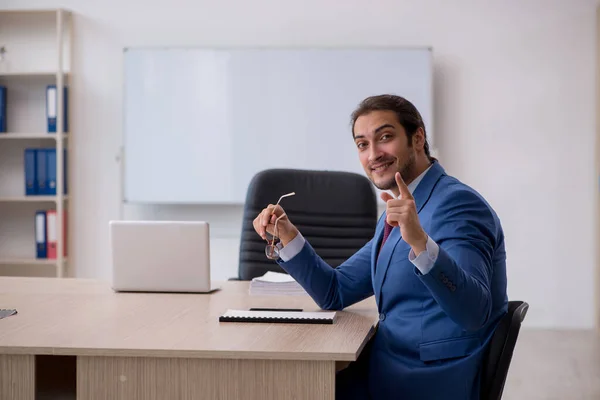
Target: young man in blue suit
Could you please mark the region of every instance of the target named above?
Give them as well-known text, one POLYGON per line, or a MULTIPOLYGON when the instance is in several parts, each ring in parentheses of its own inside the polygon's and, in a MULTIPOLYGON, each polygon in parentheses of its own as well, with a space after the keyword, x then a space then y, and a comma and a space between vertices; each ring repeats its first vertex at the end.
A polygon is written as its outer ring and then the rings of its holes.
POLYGON ((386 211, 378 222, 375 236, 361 249, 337 268, 332 268, 320 258, 279 206, 268 205, 255 219, 254 228, 264 239, 266 231, 273 233, 275 219, 279 218, 277 226, 280 240, 279 265, 303 286, 321 308, 340 310, 374 294, 380 315, 377 331, 369 347, 360 359, 338 375, 336 386, 337 398, 473 400, 479 398, 479 374, 485 349, 499 320, 507 310, 505 247, 504 237, 500 222, 494 211, 476 191, 447 174, 437 160, 430 156, 424 123, 417 109, 405 98, 389 95, 366 98, 353 113, 353 135, 360 161, 369 179, 380 189, 390 191, 381 193, 387 204, 386 211))

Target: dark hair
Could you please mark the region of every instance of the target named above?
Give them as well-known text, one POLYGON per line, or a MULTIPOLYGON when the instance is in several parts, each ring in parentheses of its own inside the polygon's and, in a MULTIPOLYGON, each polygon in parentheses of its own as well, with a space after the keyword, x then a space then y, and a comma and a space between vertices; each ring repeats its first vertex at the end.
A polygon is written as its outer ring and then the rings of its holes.
POLYGON ((399 122, 405 130, 410 146, 412 139, 418 128, 422 128, 425 140, 424 147, 424 152, 431 162, 433 159, 430 154, 429 145, 427 139, 425 126, 422 118, 418 110, 411 102, 404 98, 396 95, 386 94, 369 97, 363 100, 351 115, 352 123, 352 133, 354 138, 354 128, 356 121, 359 117, 374 111, 393 111, 396 115, 399 122))

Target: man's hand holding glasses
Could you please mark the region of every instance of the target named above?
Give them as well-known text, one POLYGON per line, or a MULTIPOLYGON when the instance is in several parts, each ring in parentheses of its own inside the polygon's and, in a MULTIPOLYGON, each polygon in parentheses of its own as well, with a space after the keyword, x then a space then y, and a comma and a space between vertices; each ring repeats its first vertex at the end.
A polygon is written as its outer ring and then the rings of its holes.
POLYGON ((295 191, 281 196, 279 200, 276 204, 270 204, 260 212, 253 222, 254 229, 263 239, 267 241, 267 245, 265 251, 267 258, 276 260, 279 256, 279 250, 277 246, 278 239, 283 247, 297 236, 298 230, 289 220, 286 213, 279 204, 283 198, 290 196, 295 195, 295 191))

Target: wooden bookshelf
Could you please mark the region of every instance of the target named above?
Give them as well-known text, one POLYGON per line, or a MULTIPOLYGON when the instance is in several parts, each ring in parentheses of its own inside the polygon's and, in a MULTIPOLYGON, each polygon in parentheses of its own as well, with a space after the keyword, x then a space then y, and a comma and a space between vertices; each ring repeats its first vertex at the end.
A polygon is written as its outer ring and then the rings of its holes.
POLYGON ((65 128, 71 126, 71 110, 66 114, 70 121, 63 121, 64 111, 63 87, 69 86, 67 108, 71 105, 72 90, 69 83, 72 53, 72 24, 70 12, 60 9, 38 10, 0 10, 0 47, 5 50, 0 60, 0 85, 7 87, 7 132, 0 132, 0 275, 4 273, 2 267, 10 265, 10 274, 31 276, 36 268, 54 268, 56 277, 66 277, 66 258, 63 248, 69 248, 62 232, 70 232, 63 222, 65 212, 70 220, 68 193, 64 193, 65 184, 70 191, 65 174, 64 149, 68 160, 68 134, 65 128), (56 149, 56 195, 26 195, 24 153, 26 148, 47 148, 56 149), (57 216, 56 226, 57 259, 36 259, 35 213, 39 210, 56 210, 57 216), (57 128, 55 133, 47 133, 46 102, 46 85, 56 85, 57 91, 56 111, 57 115, 57 128))

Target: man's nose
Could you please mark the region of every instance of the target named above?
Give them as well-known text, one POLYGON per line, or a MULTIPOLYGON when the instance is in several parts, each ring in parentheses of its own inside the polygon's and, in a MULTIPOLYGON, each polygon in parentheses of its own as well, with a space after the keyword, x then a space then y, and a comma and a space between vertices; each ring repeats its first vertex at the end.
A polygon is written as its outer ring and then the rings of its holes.
POLYGON ((381 156, 381 152, 377 146, 373 145, 372 145, 369 150, 369 156, 368 158, 370 162, 372 162, 380 158, 381 156))

